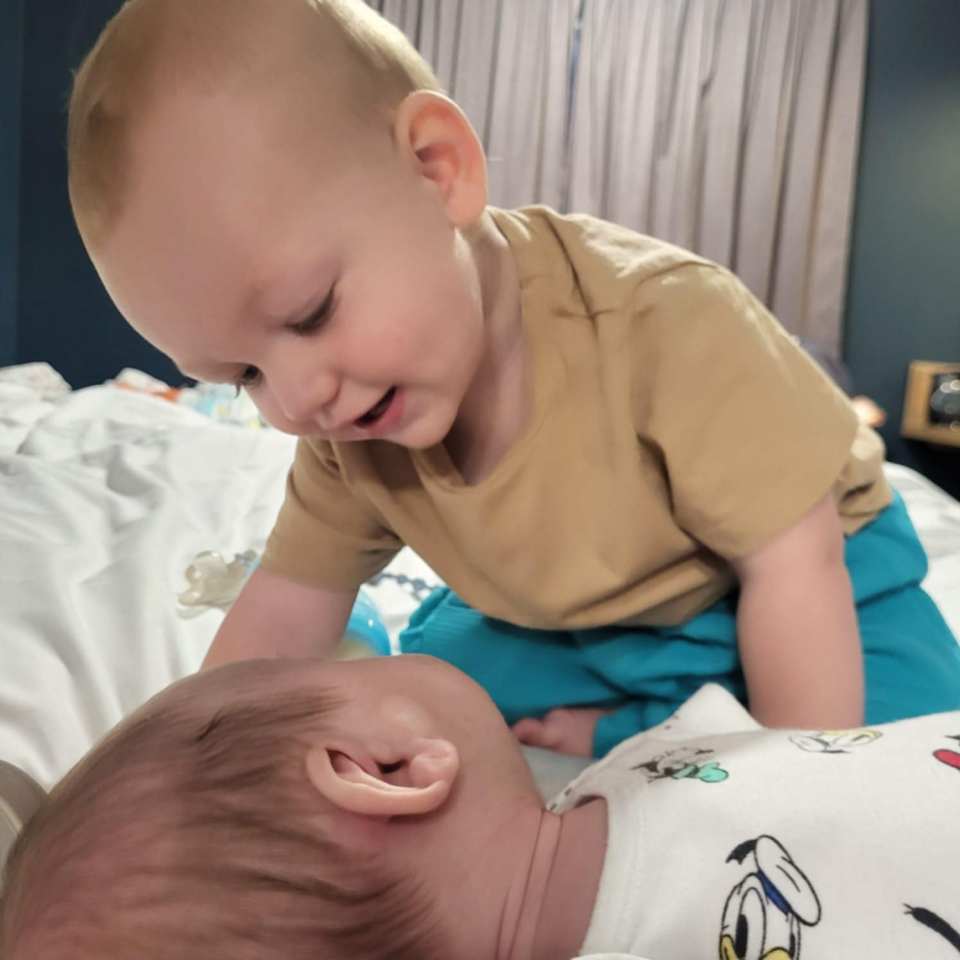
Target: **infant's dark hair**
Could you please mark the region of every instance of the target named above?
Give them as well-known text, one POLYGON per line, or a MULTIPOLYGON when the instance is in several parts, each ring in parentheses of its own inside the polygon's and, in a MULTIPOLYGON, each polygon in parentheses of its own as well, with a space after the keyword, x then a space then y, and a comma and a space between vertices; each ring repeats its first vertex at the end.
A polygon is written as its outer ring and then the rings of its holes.
POLYGON ((305 755, 318 731, 331 724, 338 705, 328 692, 309 685, 295 692, 261 680, 253 664, 240 672, 231 704, 211 715, 187 688, 163 696, 110 736, 67 776, 22 833, 7 864, 0 914, 0 955, 6 960, 62 960, 92 957, 114 960, 355 960, 422 960, 445 957, 438 926, 415 876, 388 871, 378 855, 360 856, 343 838, 344 814, 330 806, 312 786, 305 773, 305 755))

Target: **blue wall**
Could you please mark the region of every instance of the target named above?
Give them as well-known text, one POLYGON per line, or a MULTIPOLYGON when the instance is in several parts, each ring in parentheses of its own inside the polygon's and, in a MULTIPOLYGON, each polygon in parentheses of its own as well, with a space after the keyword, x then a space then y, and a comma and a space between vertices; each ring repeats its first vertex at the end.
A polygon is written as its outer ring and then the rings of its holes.
POLYGON ((0 7, 0 129, 0 365, 14 363, 16 356, 18 295, 18 259, 20 123, 22 56, 22 26, 23 0, 5 0, 0 7))
POLYGON ((960 2, 956 0, 872 0, 866 89, 846 320, 846 355, 857 389, 874 397, 891 415, 884 432, 891 459, 915 466, 960 498, 960 450, 941 450, 898 436, 907 365, 910 359, 960 361, 960 2))
POLYGON ((127 326, 107 297, 83 249, 70 212, 66 183, 65 118, 72 74, 106 22, 121 5, 121 0, 30 0, 23 5, 23 80, 20 156, 19 300, 17 351, 18 361, 44 360, 52 364, 75 388, 106 380, 125 366, 135 366, 179 383, 174 367, 127 326))

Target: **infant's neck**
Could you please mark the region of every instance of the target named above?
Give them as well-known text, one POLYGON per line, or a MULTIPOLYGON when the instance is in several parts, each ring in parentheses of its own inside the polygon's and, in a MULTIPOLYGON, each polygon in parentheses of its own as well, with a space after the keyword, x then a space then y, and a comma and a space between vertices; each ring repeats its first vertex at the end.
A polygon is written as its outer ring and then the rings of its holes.
POLYGON ((543 811, 525 870, 517 870, 505 901, 496 960, 564 960, 577 955, 586 935, 595 904, 605 855, 607 838, 606 803, 598 798, 562 815, 543 811))

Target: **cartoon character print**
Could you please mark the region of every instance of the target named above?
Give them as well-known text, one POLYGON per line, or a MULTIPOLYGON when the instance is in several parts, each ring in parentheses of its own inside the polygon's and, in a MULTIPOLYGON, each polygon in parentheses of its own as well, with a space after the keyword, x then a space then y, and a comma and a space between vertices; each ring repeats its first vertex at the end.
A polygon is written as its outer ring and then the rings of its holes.
POLYGON ((960 953, 960 932, 947 921, 931 910, 921 907, 915 907, 904 904, 907 915, 940 936, 960 953))
MULTIPOLYGON (((960 929, 930 909, 904 904, 906 914, 928 929, 940 936, 960 954, 960 929)), ((932 756, 941 763, 956 770, 960 771, 960 752, 951 748, 940 748, 933 751, 932 756)), ((947 735, 947 739, 953 740, 960 743, 960 735, 947 735)))
MULTIPOLYGON (((942 748, 934 751, 933 754, 934 758, 946 765, 960 771, 960 752, 947 748, 942 748)), ((946 738, 960 742, 960 735, 951 735, 946 738)))
POLYGON ((738 844, 726 860, 742 865, 749 857, 748 872, 732 890, 725 903, 721 923, 719 946, 719 960, 797 960, 800 956, 802 926, 812 927, 820 922, 821 906, 815 889, 779 841, 767 834, 738 844))
POLYGON ((795 735, 789 738, 794 745, 806 751, 829 754, 838 754, 849 753, 854 749, 863 747, 875 742, 882 736, 881 731, 870 729, 852 729, 831 731, 827 730, 795 735))
POLYGON ((647 776, 649 782, 665 779, 694 779, 706 783, 717 783, 726 780, 729 775, 715 759, 707 759, 714 755, 714 750, 685 746, 671 749, 643 763, 635 765, 630 769, 643 771, 647 776))

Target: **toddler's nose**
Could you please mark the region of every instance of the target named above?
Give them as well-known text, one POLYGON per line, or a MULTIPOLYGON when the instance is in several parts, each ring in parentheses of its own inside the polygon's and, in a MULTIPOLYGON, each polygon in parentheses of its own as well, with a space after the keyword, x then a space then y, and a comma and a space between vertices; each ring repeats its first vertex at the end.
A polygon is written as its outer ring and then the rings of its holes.
POLYGON ((276 397, 284 416, 289 420, 296 423, 313 423, 322 428, 326 426, 330 418, 329 407, 338 394, 339 386, 337 378, 327 373, 315 373, 298 378, 292 378, 276 386, 276 397))

